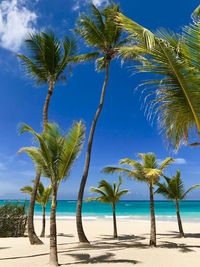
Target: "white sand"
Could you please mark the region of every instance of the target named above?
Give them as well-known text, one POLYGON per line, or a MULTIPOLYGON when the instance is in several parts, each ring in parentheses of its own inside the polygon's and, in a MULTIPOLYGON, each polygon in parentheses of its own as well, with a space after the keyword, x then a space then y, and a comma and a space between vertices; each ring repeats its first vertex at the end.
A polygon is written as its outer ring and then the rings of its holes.
MULTIPOLYGON (((99 219, 92 221, 84 221, 85 230, 88 237, 91 242, 91 247, 82 248, 78 246, 78 241, 76 233, 75 220, 58 220, 58 233, 63 233, 64 235, 58 237, 59 263, 63 266, 85 266, 89 265, 98 266, 119 266, 124 267, 134 265, 149 267, 195 267, 200 265, 200 233, 200 223, 190 223, 186 222, 183 224, 187 237, 179 239, 178 235, 176 222, 157 222, 157 234, 158 248, 148 248, 149 234, 149 221, 119 220, 118 224, 119 240, 112 240, 112 220, 99 219)), ((31 246, 27 237, 22 238, 0 238, 0 267, 37 267, 48 266, 49 238, 43 238, 44 245, 31 246)), ((41 221, 37 220, 36 225, 37 232, 40 232, 41 226, 41 221)), ((47 226, 47 235, 48 233, 49 223, 48 221, 47 226)))

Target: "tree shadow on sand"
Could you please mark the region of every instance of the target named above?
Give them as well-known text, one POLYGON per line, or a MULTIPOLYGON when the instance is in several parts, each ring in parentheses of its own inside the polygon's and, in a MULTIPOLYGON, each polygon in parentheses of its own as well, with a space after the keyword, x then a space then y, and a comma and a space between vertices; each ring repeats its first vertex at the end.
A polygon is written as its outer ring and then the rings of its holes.
POLYGON ((121 259, 114 259, 115 254, 111 253, 106 253, 102 255, 94 257, 91 257, 91 255, 87 253, 83 254, 79 253, 81 254, 66 254, 69 256, 73 257, 75 260, 76 261, 72 263, 68 263, 62 264, 66 266, 78 264, 92 264, 103 263, 107 264, 112 263, 125 263, 136 264, 141 262, 135 260, 121 259))
MULTIPOLYGON (((131 235, 122 235, 115 239, 110 235, 103 235, 102 238, 96 240, 92 242, 90 243, 92 244, 83 247, 79 247, 82 251, 95 250, 100 250, 115 251, 122 250, 128 248, 142 248, 144 249, 149 247, 148 244, 144 244, 139 241, 145 240, 145 238, 143 237, 131 235)), ((58 244, 61 245, 69 245, 69 243, 61 243, 63 244, 58 244)), ((74 251, 78 249, 76 247, 74 250, 70 250, 73 251, 74 251)))
POLYGON ((143 240, 146 238, 144 237, 132 235, 121 235, 114 239, 112 235, 101 235, 102 238, 100 239, 107 240, 114 240, 112 241, 117 240, 123 241, 127 241, 131 240, 129 241, 143 240))
POLYGON ((195 249, 196 248, 200 248, 200 246, 198 245, 187 245, 183 243, 178 244, 173 242, 163 241, 161 245, 160 245, 157 247, 163 248, 174 249, 174 248, 179 250, 180 252, 185 253, 191 252, 195 252, 194 248, 195 249))

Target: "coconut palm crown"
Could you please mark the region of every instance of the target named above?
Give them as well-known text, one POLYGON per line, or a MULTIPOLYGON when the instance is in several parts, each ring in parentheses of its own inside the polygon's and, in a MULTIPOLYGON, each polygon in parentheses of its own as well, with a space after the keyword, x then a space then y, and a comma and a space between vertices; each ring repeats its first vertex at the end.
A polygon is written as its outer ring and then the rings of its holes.
POLYGON ((119 162, 120 165, 126 165, 130 167, 131 168, 115 167, 107 167, 103 169, 103 172, 112 174, 117 172, 125 175, 130 178, 132 178, 138 181, 143 182, 154 185, 158 182, 163 173, 163 172, 168 166, 174 162, 174 159, 170 157, 167 158, 160 163, 156 157, 156 155, 152 153, 139 153, 138 155, 139 161, 128 158, 122 159, 119 162))
POLYGON ((119 6, 115 4, 112 4, 101 10, 96 7, 95 5, 91 4, 90 7, 91 15, 89 16, 85 14, 81 14, 80 18, 78 19, 76 27, 75 32, 82 37, 84 41, 88 46, 92 47, 99 56, 96 62, 96 69, 100 71, 101 70, 105 69, 106 65, 113 59, 117 56, 119 50, 126 42, 126 40, 122 40, 121 30, 116 24, 114 20, 116 14, 119 10, 119 6))
MULTIPOLYGON (((38 189, 36 198, 36 202, 42 205, 42 206, 46 206, 48 203, 49 199, 51 195, 52 190, 51 186, 49 186, 45 188, 42 182, 40 182, 38 189)), ((33 189, 32 186, 25 186, 21 188, 21 192, 31 195, 33 189)))
POLYGON ((200 186, 199 184, 195 185, 191 187, 185 191, 184 186, 183 180, 181 178, 181 173, 179 169, 176 173, 176 175, 171 178, 164 176, 165 182, 163 183, 157 183, 158 188, 156 191, 156 193, 161 194, 166 198, 170 200, 184 200, 191 191, 200 186))

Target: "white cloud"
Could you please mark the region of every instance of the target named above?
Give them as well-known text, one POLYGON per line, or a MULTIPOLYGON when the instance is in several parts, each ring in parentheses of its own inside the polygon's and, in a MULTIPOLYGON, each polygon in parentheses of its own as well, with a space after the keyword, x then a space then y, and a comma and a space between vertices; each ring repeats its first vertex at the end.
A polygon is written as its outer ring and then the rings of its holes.
POLYGON ((19 51, 21 45, 25 36, 30 32, 34 32, 35 28, 37 17, 36 13, 29 10, 25 4, 25 0, 3 0, 0 4, 0 46, 11 51, 15 52, 19 51))
POLYGON ((104 4, 108 4, 110 2, 107 0, 92 0, 93 4, 97 6, 98 7, 104 4))
POLYGON ((177 164, 182 165, 187 163, 185 159, 183 158, 176 158, 175 160, 175 164, 177 164))
POLYGON ((75 0, 75 5, 74 3, 73 10, 75 11, 79 10, 81 7, 86 5, 90 3, 92 3, 96 6, 98 7, 109 4, 109 0, 85 0, 87 1, 79 0, 75 0))

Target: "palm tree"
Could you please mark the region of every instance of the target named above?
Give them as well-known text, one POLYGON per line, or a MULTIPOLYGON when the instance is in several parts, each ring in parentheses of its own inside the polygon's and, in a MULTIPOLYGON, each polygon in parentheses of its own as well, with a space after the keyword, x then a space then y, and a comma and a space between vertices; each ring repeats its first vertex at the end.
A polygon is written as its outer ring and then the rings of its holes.
POLYGON ((122 180, 120 176, 118 182, 119 183, 114 182, 113 185, 112 185, 105 180, 101 180, 98 187, 91 187, 90 191, 94 193, 96 193, 100 195, 101 196, 95 197, 87 198, 87 201, 99 201, 103 203, 107 203, 111 204, 112 208, 113 216, 113 229, 114 229, 113 233, 113 237, 116 238, 118 237, 117 231, 116 212, 116 205, 122 196, 128 193, 128 190, 126 189, 120 190, 120 187, 122 183, 122 180))
POLYGON ((85 134, 85 128, 82 122, 76 122, 67 134, 63 135, 61 134, 60 130, 56 124, 47 123, 45 130, 40 135, 36 132, 30 127, 27 125, 22 126, 21 133, 25 132, 29 132, 35 137, 39 144, 38 147, 25 147, 20 150, 19 153, 25 152, 30 156, 35 165, 37 170, 39 170, 44 177, 50 178, 52 190, 51 210, 50 217, 50 264, 58 267, 57 242, 56 217, 57 194, 59 186, 61 181, 69 176, 72 167, 74 162, 77 158, 82 148, 83 143, 85 134))
POLYGON ((114 19, 115 15, 119 10, 119 5, 110 5, 102 10, 100 10, 93 5, 91 5, 91 17, 84 14, 80 17, 77 23, 76 32, 78 34, 82 37, 87 45, 93 47, 100 57, 96 61, 96 67, 98 71, 105 70, 105 77, 101 93, 100 101, 91 125, 88 141, 85 163, 81 182, 78 195, 76 218, 78 236, 80 242, 89 243, 83 229, 82 218, 82 206, 84 191, 89 171, 93 141, 94 136, 97 123, 103 108, 104 104, 105 95, 109 79, 109 76, 111 61, 115 59, 121 46, 125 43, 125 40, 121 41, 121 31, 115 23, 114 19))
MULTIPOLYGON (((44 237, 45 235, 46 217, 46 205, 47 205, 52 192, 52 190, 51 186, 49 186, 45 188, 42 182, 40 182, 39 185, 37 192, 36 198, 36 202, 40 204, 42 207, 42 230, 40 236, 40 237, 44 237)), ((26 186, 22 188, 21 187, 21 192, 29 194, 31 196, 33 189, 34 188, 30 186, 26 186)), ((34 184, 34 181, 33 182, 34 184)))
MULTIPOLYGON (((198 56, 200 49, 199 43, 200 23, 194 20, 190 26, 184 27, 182 35, 178 35, 173 32, 165 30, 158 30, 155 34, 128 18, 118 12, 117 17, 118 24, 129 33, 131 38, 137 43, 137 49, 145 56, 140 58, 141 63, 136 68, 136 72, 143 72, 156 74, 156 78, 145 81, 142 86, 147 93, 145 100, 150 100, 145 102, 149 117, 154 119, 156 115, 162 133, 164 131, 166 137, 175 148, 179 148, 183 143, 188 144, 188 140, 190 136, 194 137, 194 132, 199 136, 200 128, 200 82, 199 78, 200 70, 200 60, 198 56)), ((136 47, 130 45, 129 48, 124 47, 123 53, 127 58, 131 59, 132 52, 134 56, 136 47)), ((199 17, 197 8, 192 17, 199 17)), ((192 145, 199 145, 199 143, 195 143, 192 145)))
POLYGON ((186 191, 184 190, 184 186, 183 182, 181 178, 181 172, 179 171, 177 171, 175 176, 174 176, 171 178, 164 176, 166 182, 164 183, 159 183, 157 184, 158 188, 156 191, 156 193, 161 194, 166 198, 175 202, 176 207, 176 211, 178 224, 180 235, 180 237, 184 237, 184 233, 183 229, 182 224, 180 213, 180 209, 179 205, 180 201, 184 200, 188 194, 189 193, 194 189, 200 186, 198 184, 191 187, 186 191))
POLYGON ((150 242, 150 246, 156 246, 156 222, 155 218, 154 199, 154 187, 158 182, 160 178, 163 174, 163 171, 174 161, 173 159, 169 157, 164 160, 160 163, 159 162, 154 153, 145 153, 147 154, 139 153, 138 155, 139 160, 138 161, 127 158, 120 160, 119 164, 122 165, 127 165, 131 168, 115 167, 107 167, 103 169, 103 172, 108 173, 121 173, 140 182, 144 182, 148 185, 150 198, 150 205, 151 221, 150 242))
MULTIPOLYGON (((48 89, 43 109, 43 130, 46 126, 48 121, 48 112, 51 98, 54 91, 55 84, 59 81, 63 81, 66 77, 64 73, 66 67, 70 66, 70 62, 77 62, 86 60, 87 56, 77 56, 77 50, 76 41, 71 38, 65 37, 64 41, 60 42, 55 36, 52 32, 48 33, 43 32, 30 35, 25 41, 25 44, 28 51, 29 57, 24 55, 17 55, 21 60, 22 64, 25 68, 28 75, 31 78, 39 85, 45 84, 48 85, 48 89)), ((36 175, 35 181, 31 196, 28 217, 28 233, 29 239, 31 244, 41 244, 43 243, 37 236, 34 229, 34 208, 38 185, 39 187, 41 173, 39 171, 36 175)), ((91 56, 88 55, 88 60, 91 56)))

